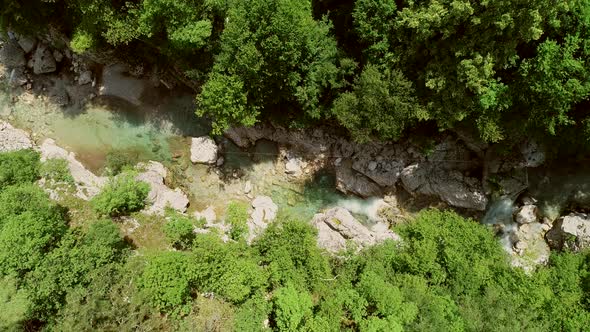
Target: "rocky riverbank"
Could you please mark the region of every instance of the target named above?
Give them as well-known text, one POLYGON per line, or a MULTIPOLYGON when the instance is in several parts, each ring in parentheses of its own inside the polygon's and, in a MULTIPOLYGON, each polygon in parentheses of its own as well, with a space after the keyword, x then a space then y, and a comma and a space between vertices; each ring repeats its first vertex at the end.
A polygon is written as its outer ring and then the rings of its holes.
MULTIPOLYGON (((201 164, 198 173, 184 172, 184 176, 200 175, 203 183, 224 188, 229 197, 247 200, 250 204, 250 240, 274 220, 279 208, 273 200, 258 189, 261 185, 234 169, 231 182, 224 180, 224 165, 233 153, 243 153, 249 156, 272 159, 272 165, 261 170, 285 181, 304 183, 311 181, 322 171, 335 175, 337 189, 347 195, 372 199, 378 202, 372 212, 363 211, 374 225, 363 224, 352 215, 353 208, 332 207, 317 214, 312 221, 319 231, 319 245, 334 252, 345 248, 346 242, 353 241, 359 248, 388 238, 397 239, 389 230, 390 225, 397 222, 406 201, 440 202, 436 206, 449 207, 480 217, 487 211, 485 220, 495 227, 516 265, 527 267, 546 262, 550 249, 585 249, 590 241, 590 220, 581 212, 590 207, 578 204, 575 211, 568 207, 568 198, 561 200, 556 213, 548 213, 529 186, 528 171, 544 165, 544 148, 533 141, 522 142, 514 151, 500 153, 495 147, 482 142, 465 131, 445 132, 431 137, 427 145, 410 139, 398 142, 376 142, 357 144, 330 127, 295 130, 265 123, 249 128, 231 128, 222 137, 190 136, 188 145, 181 148, 192 163, 201 164), (277 145, 277 153, 269 155, 251 148, 264 141, 277 145), (229 151, 227 140, 239 147, 241 151, 229 151), (394 197, 393 202, 382 197, 394 197)), ((97 97, 118 98, 131 107, 142 107, 158 87, 168 89, 178 85, 161 71, 125 65, 112 58, 76 55, 67 48, 65 42, 56 43, 53 36, 36 38, 11 34, 0 46, 0 75, 10 88, 12 96, 39 98, 63 108, 64 112, 77 112, 90 100, 97 97)), ((87 200, 97 193, 107 180, 90 172, 75 155, 59 146, 54 140, 43 140, 37 145, 22 131, 3 121, 0 125, 0 151, 36 147, 44 158, 61 158, 66 160, 77 185, 76 196, 87 200)), ((182 213, 186 212, 193 194, 185 189, 168 187, 169 170, 161 162, 149 161, 140 165, 138 178, 152 185, 149 208, 144 212, 160 214, 167 205, 182 213)), ((220 209, 211 205, 192 213, 206 219, 208 229, 217 228, 227 232, 220 209)), ((166 126, 176 126, 170 121, 166 126)), ((10 119, 10 114, 1 113, 10 119)))

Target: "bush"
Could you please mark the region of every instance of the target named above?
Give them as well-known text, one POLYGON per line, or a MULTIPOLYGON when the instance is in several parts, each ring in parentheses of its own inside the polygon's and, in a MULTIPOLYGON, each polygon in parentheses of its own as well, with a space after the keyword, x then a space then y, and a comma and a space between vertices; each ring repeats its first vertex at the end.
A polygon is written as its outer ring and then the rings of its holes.
POLYGON ((29 211, 48 219, 57 218, 62 218, 61 212, 59 207, 49 200, 49 196, 40 188, 36 185, 30 183, 29 185, 15 186, 10 186, 0 193, 0 229, 6 219, 12 216, 19 215, 29 211))
POLYGON ((74 52, 79 54, 83 53, 87 50, 92 47, 94 43, 94 39, 92 35, 88 32, 81 30, 75 31, 75 33, 70 43, 70 47, 74 52))
POLYGON ((226 217, 226 221, 231 227, 229 235, 234 240, 243 239, 248 232, 247 221, 249 217, 248 210, 248 205, 242 202, 231 202, 227 208, 226 217))
POLYGON ((195 221, 189 217, 176 213, 170 217, 168 222, 164 226, 163 230, 171 245, 177 249, 183 250, 190 248, 195 237, 195 235, 193 231, 195 226, 195 221))
POLYGON ((74 184, 74 179, 72 176, 68 167, 68 162, 64 159, 58 158, 56 159, 50 159, 46 161, 41 165, 40 170, 40 176, 45 179, 55 181, 53 182, 58 182, 70 184, 74 184))
POLYGON ((111 179, 109 183, 105 186, 99 194, 90 201, 92 205, 99 214, 113 217, 122 215, 141 210, 145 205, 145 201, 150 190, 149 184, 136 180, 132 173, 127 173, 111 179))
POLYGON ((40 158, 39 153, 32 150, 20 150, 20 151, 0 153, 0 188, 5 186, 26 183, 31 183, 35 181, 39 178, 40 158))
POLYGON ((152 305, 162 312, 182 315, 187 314, 190 310, 189 301, 191 297, 190 289, 191 277, 189 271, 189 263, 188 256, 180 252, 162 252, 148 258, 147 265, 139 281, 140 288, 146 295, 152 305))

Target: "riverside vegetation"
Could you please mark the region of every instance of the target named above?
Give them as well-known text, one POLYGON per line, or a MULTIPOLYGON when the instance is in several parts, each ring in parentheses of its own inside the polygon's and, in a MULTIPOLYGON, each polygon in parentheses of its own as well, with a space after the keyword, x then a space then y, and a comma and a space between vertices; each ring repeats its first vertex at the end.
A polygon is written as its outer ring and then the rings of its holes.
MULTIPOLYGON (((214 230, 207 233, 194 232, 206 222, 171 210, 161 217, 141 214, 151 188, 132 173, 133 156, 110 154, 108 158, 110 180, 91 201, 82 201, 66 190, 63 197, 54 201, 41 182, 50 180, 53 186, 76 186, 65 162, 55 158, 42 162, 36 150, 0 153, 0 330, 5 331, 362 331, 583 331, 590 325, 589 257, 587 251, 554 250, 547 263, 526 271, 515 267, 490 228, 450 211, 426 209, 393 228, 402 241, 386 241, 357 252, 354 247, 332 255, 317 247, 317 230, 308 221, 281 214, 252 242, 248 243, 248 207, 236 202, 227 202, 228 239, 214 230), (160 237, 165 243, 157 246, 139 235, 126 234, 126 222, 136 219, 150 226, 151 237, 160 237)), ((81 55, 114 52, 130 64, 171 67, 197 93, 197 115, 211 118, 214 135, 230 127, 268 121, 292 128, 307 128, 321 123, 340 129, 358 142, 414 138, 419 141, 439 130, 464 130, 507 151, 529 137, 547 143, 551 157, 587 154, 590 120, 587 109, 590 90, 588 32, 590 5, 587 1, 461 0, 418 1, 400 0, 229 0, 145 0, 129 2, 95 0, 1 1, 0 28, 31 36, 52 28, 68 38, 70 48, 81 55)))
POLYGON ((316 230, 306 221, 279 217, 250 246, 245 242, 243 226, 248 215, 240 205, 230 204, 233 240, 225 244, 217 233, 195 234, 192 229, 203 222, 170 211, 164 231, 170 251, 139 248, 122 236, 122 217, 142 208, 146 198, 145 183, 136 183, 131 174, 125 172, 105 186, 94 200, 67 205, 55 202, 35 183, 43 170, 50 169, 62 179, 69 179, 67 169, 52 161, 41 163, 37 151, 22 150, 0 154, 0 328, 5 331, 31 330, 62 331, 160 330, 165 331, 335 331, 346 330, 369 331, 435 330, 446 331, 557 331, 581 331, 590 323, 588 300, 589 257, 586 253, 554 252, 548 264, 529 274, 510 265, 508 256, 489 228, 449 211, 423 210, 412 221, 395 227, 403 241, 388 241, 355 253, 353 249, 334 256, 321 251, 316 244, 316 230))

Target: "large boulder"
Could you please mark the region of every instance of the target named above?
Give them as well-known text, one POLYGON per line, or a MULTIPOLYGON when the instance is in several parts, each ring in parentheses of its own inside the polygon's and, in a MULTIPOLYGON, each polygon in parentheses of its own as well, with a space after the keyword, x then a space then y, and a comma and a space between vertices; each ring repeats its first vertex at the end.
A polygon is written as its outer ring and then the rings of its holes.
POLYGON ((9 39, 3 46, 0 50, 0 62, 5 66, 11 68, 22 67, 26 65, 25 53, 15 41, 9 39))
POLYGON ((575 251, 579 251, 590 247, 590 217, 588 214, 580 213, 572 213, 567 216, 561 218, 556 221, 552 229, 547 233, 546 238, 551 248, 558 250, 568 249, 575 251))
POLYGON ((257 196, 252 202, 252 206, 253 210, 248 221, 249 234, 248 241, 250 242, 262 232, 268 225, 268 223, 272 222, 276 217, 278 210, 278 206, 274 203, 270 197, 266 196, 257 196))
POLYGON ((53 139, 46 139, 40 147, 41 156, 41 160, 44 161, 48 159, 64 159, 67 161, 69 170, 76 184, 77 191, 76 196, 86 200, 88 200, 98 194, 107 181, 107 177, 99 177, 88 170, 75 158, 75 154, 59 147, 53 139))
POLYGON ((508 249, 512 259, 512 265, 518 267, 522 268, 527 272, 531 272, 539 265, 548 264, 550 253, 550 249, 544 237, 549 228, 548 225, 536 222, 519 225, 516 231, 510 236, 512 237, 511 248, 506 248, 508 249))
POLYGON ((180 212, 185 212, 189 204, 188 197, 178 188, 173 190, 166 186, 165 181, 167 174, 167 169, 160 163, 152 161, 137 166, 143 171, 137 176, 137 180, 145 182, 149 184, 151 189, 148 195, 148 200, 150 204, 145 211, 149 214, 158 214, 162 215, 165 211, 165 207, 169 207, 180 212))
POLYGON ((522 224, 527 224, 535 222, 538 220, 538 210, 536 206, 534 205, 524 205, 516 212, 515 219, 517 223, 522 224))
POLYGON ((28 54, 34 50, 37 44, 37 41, 35 37, 25 36, 26 35, 22 35, 18 37, 18 43, 21 48, 24 52, 28 54))
POLYGON ((480 181, 474 178, 469 177, 458 171, 454 170, 444 170, 425 163, 419 163, 408 166, 404 169, 401 177, 404 188, 411 193, 432 196, 436 196, 447 203, 452 206, 481 211, 485 210, 488 200, 484 193, 480 181))
POLYGON ((196 163, 207 164, 212 165, 216 164, 218 155, 218 148, 214 140, 206 136, 200 137, 192 138, 191 145, 191 162, 196 163))
POLYGON ((41 74, 52 73, 56 71, 57 67, 57 63, 50 49, 44 45, 40 45, 36 50, 33 55, 33 59, 34 63, 33 68, 34 73, 38 75, 41 74))
POLYGON ((349 162, 344 162, 336 167, 336 184, 338 190, 346 194, 352 194, 364 197, 370 197, 379 196, 383 193, 381 187, 364 175, 357 172, 352 169, 349 162))
POLYGON ((368 228, 355 219, 349 211, 340 207, 335 207, 323 213, 316 214, 312 220, 312 224, 318 229, 318 236, 317 240, 318 246, 325 249, 330 252, 335 253, 340 252, 347 249, 349 241, 359 250, 366 247, 388 239, 395 240, 400 240, 399 236, 389 230, 386 224, 379 223, 371 229, 368 228))
POLYGON ((33 148, 33 143, 29 137, 29 135, 23 130, 15 128, 10 124, 6 122, 0 121, 0 152, 5 152, 33 148))

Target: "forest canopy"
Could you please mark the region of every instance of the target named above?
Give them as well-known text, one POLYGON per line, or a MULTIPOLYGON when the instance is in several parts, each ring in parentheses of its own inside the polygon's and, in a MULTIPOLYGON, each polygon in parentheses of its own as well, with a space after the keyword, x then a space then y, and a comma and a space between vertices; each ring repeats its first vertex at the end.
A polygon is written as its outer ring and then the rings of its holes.
POLYGON ((586 109, 590 88, 589 61, 590 2, 577 0, 550 1, 498 0, 475 1, 465 0, 411 1, 407 0, 302 0, 258 0, 236 1, 197 0, 148 0, 131 2, 92 0, 21 1, 3 0, 0 21, 2 28, 28 32, 55 26, 71 38, 71 48, 80 53, 115 48, 122 54, 132 53, 135 60, 163 64, 180 69, 198 87, 197 114, 210 116, 217 134, 234 125, 252 125, 260 121, 270 120, 297 127, 328 123, 343 127, 358 141, 399 139, 417 127, 435 125, 438 129, 473 128, 484 141, 512 143, 527 135, 581 148, 587 147, 590 130, 590 116, 586 109))

